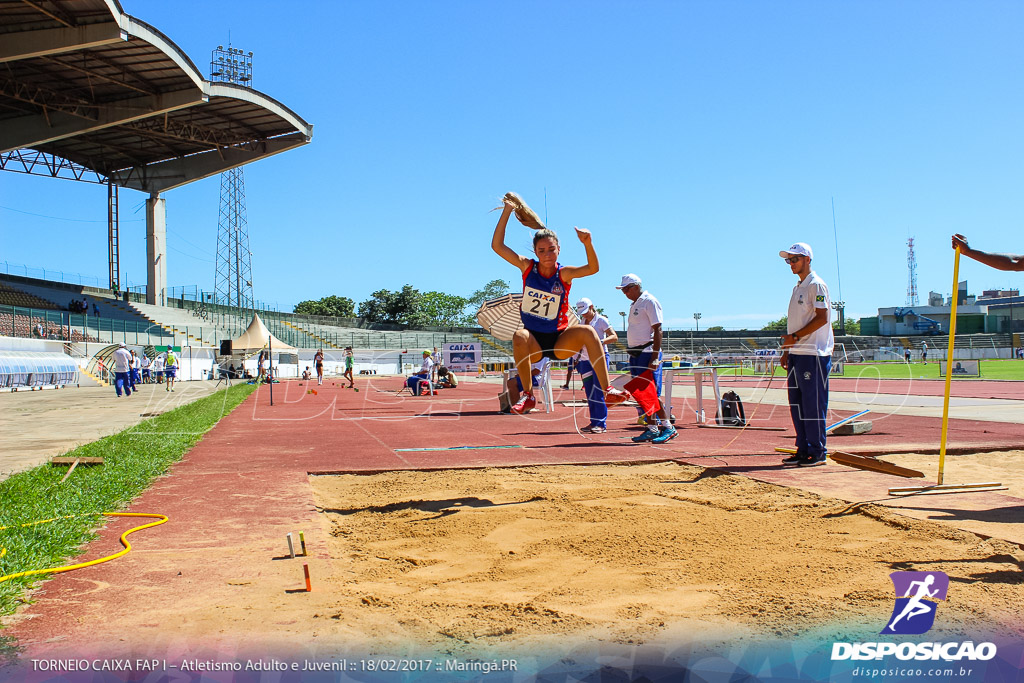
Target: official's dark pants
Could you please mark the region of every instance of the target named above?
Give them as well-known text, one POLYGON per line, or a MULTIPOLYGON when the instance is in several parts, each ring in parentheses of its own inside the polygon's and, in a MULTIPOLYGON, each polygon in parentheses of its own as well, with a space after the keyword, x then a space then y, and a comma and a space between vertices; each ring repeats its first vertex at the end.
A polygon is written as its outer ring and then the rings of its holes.
POLYGON ((123 390, 127 396, 130 396, 132 392, 132 386, 130 372, 115 372, 115 387, 117 396, 120 397, 123 390))
POLYGON ((576 363, 576 369, 580 374, 587 399, 590 418, 590 425, 606 428, 608 411, 603 390, 599 385, 592 365, 589 360, 581 360, 576 363))
POLYGON ((825 423, 828 405, 828 382, 831 365, 831 357, 790 354, 787 381, 788 397, 792 418, 796 433, 796 447, 798 453, 814 457, 824 456, 827 452, 826 443, 825 423))

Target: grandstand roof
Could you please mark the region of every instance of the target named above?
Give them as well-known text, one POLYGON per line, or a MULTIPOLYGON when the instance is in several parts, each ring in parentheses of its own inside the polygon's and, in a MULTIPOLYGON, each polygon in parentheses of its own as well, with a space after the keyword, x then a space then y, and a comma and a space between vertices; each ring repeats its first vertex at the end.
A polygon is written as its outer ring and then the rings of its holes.
POLYGON ((59 157, 109 178, 120 186, 152 193, 161 192, 310 142, 313 127, 279 102, 248 87, 207 81, 187 55, 157 29, 123 12, 117 0, 0 0, 0 156, 27 148, 59 157))

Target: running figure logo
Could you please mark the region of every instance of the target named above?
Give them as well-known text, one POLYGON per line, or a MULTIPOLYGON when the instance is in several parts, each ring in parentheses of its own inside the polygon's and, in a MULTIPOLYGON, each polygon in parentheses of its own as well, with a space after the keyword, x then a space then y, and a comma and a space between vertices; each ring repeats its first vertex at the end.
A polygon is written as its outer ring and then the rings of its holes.
POLYGON ((938 601, 945 600, 949 584, 949 577, 943 572, 925 572, 906 571, 890 573, 890 577, 894 585, 896 598, 892 614, 887 625, 880 634, 894 634, 911 635, 922 634, 930 630, 934 622, 938 601))

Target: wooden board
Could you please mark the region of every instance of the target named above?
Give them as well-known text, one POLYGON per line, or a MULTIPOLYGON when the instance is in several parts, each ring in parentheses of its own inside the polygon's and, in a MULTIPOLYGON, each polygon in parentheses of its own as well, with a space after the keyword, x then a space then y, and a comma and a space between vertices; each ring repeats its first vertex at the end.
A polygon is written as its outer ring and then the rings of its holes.
POLYGON ((698 424, 699 427, 716 429, 747 430, 770 431, 786 431, 789 429, 784 427, 752 426, 749 425, 744 427, 732 425, 721 425, 707 423, 709 424, 698 424))
POLYGON ((875 471, 911 478, 924 478, 924 473, 903 467, 871 457, 858 455, 842 452, 829 453, 829 458, 839 464, 859 469, 875 471))
POLYGON ((99 465, 104 464, 104 457, 83 457, 79 458, 69 457, 55 457, 50 460, 50 465, 71 465, 76 462, 80 465, 99 465))

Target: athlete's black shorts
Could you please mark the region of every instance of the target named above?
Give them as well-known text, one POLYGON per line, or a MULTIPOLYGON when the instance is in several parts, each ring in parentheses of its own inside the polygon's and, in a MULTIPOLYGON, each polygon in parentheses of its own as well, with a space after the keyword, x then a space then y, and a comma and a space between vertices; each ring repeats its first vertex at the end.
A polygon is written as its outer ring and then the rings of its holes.
POLYGON ((554 354, 558 337, 561 335, 561 332, 541 332, 529 330, 531 334, 539 344, 543 356, 553 360, 558 360, 554 354))

